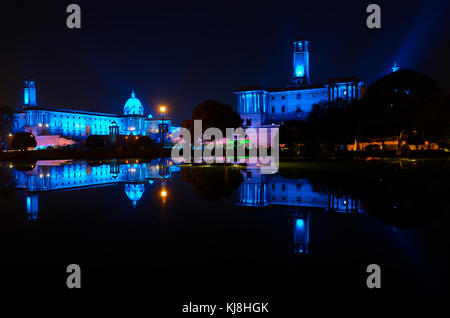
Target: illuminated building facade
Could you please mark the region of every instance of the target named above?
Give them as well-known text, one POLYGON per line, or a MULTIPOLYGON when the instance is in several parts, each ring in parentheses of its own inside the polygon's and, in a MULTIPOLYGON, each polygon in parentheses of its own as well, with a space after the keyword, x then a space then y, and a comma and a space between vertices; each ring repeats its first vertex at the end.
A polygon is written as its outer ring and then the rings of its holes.
POLYGON ((320 192, 314 191, 313 186, 309 183, 307 179, 299 179, 297 180, 284 178, 278 174, 261 174, 259 167, 254 169, 251 168, 247 169, 244 181, 240 186, 239 191, 239 200, 238 205, 252 207, 262 207, 271 205, 291 207, 310 208, 316 208, 338 213, 362 213, 359 200, 348 196, 338 196, 333 193, 324 194, 320 192))
POLYGON ((350 101, 361 98, 364 93, 365 89, 362 82, 355 76, 329 79, 328 82, 320 84, 311 84, 309 66, 309 41, 302 37, 293 42, 294 47, 293 60, 293 69, 292 84, 281 88, 265 89, 257 86, 249 87, 244 87, 235 92, 237 96, 237 110, 244 122, 244 127, 263 127, 267 125, 278 125, 287 120, 304 119, 311 110, 314 104, 325 101, 333 102, 339 98, 346 101, 350 101))
POLYGON ((75 110, 60 108, 51 108, 38 105, 36 101, 36 85, 34 80, 26 80, 24 90, 24 104, 21 111, 15 113, 13 124, 13 133, 24 131, 29 132, 36 136, 44 136, 55 135, 74 138, 72 137, 84 138, 90 135, 143 135, 152 137, 154 139, 161 138, 162 129, 164 129, 166 141, 170 139, 172 129, 170 118, 154 118, 152 114, 145 115, 144 108, 139 100, 136 96, 134 90, 124 106, 122 115, 75 110))
POLYGON ((84 162, 77 162, 73 163, 69 160, 45 161, 39 162, 33 166, 31 171, 24 171, 14 170, 15 181, 17 188, 25 190, 26 202, 26 210, 29 219, 37 219, 39 207, 38 203, 40 194, 50 191, 61 191, 103 186, 112 186, 118 184, 123 184, 125 194, 135 208, 145 191, 146 186, 153 185, 156 180, 160 181, 165 186, 166 182, 171 179, 173 173, 180 170, 180 167, 172 164, 172 162, 164 159, 158 159, 147 163, 140 163, 139 161, 111 162, 92 166, 84 162))
POLYGON ((324 211, 331 214, 354 216, 363 213, 364 209, 362 208, 359 200, 347 195, 338 195, 332 192, 326 193, 315 191, 311 183, 306 179, 288 179, 283 177, 278 174, 261 174, 261 167, 249 167, 243 174, 244 180, 239 187, 238 192, 239 193, 238 206, 259 208, 270 206, 275 206, 292 213, 294 248, 294 253, 299 254, 310 254, 310 241, 311 211, 315 210, 324 211))

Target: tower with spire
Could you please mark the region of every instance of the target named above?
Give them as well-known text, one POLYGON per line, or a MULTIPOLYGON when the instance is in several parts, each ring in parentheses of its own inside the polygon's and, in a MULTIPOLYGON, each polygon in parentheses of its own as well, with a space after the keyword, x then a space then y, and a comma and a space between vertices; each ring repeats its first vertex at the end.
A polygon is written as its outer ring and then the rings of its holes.
POLYGON ((293 79, 292 81, 294 85, 299 86, 307 84, 310 84, 309 67, 309 41, 301 35, 297 40, 293 42, 294 47, 293 62, 293 79))

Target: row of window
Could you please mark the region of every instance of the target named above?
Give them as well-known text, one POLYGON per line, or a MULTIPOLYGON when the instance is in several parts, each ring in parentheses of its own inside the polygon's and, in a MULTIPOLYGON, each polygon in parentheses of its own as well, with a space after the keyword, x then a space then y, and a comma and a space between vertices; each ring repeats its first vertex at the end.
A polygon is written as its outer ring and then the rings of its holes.
MULTIPOLYGON (((300 112, 302 111, 300 105, 297 105, 296 108, 296 112, 300 112)), ((286 110, 285 105, 282 105, 281 107, 281 111, 283 114, 286 110)), ((272 114, 274 114, 276 109, 275 106, 272 106, 272 110, 271 108, 272 114)))
MULTIPOLYGON (((300 191, 301 187, 301 184, 296 184, 296 187, 297 191, 300 191)), ((282 184, 281 187, 282 191, 285 191, 286 189, 286 184, 282 184)), ((276 184, 274 183, 272 183, 272 190, 275 190, 276 188, 276 184)))
MULTIPOLYGON (((297 101, 302 99, 302 96, 299 92, 296 96, 297 101)), ((282 100, 285 100, 287 96, 283 95, 281 97, 282 100)), ((275 100, 276 98, 276 96, 272 96, 271 99, 271 100, 275 100)), ((312 97, 315 98, 316 98, 317 95, 316 94, 312 94, 312 97)), ((326 97, 329 95, 326 93, 324 93, 324 97, 326 97)))

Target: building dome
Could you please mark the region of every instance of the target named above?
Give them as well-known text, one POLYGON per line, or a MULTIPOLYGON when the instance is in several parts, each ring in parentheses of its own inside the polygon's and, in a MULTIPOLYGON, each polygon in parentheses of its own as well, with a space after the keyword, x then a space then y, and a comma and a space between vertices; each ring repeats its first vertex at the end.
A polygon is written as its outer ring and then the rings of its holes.
POLYGON ((134 90, 133 90, 130 97, 125 104, 124 109, 124 115, 144 115, 144 110, 142 105, 139 99, 135 97, 135 95, 134 90))
POLYGON ((145 184, 136 184, 128 183, 126 184, 125 185, 125 192, 127 196, 133 203, 133 207, 136 207, 136 204, 138 200, 140 200, 145 190, 145 184))

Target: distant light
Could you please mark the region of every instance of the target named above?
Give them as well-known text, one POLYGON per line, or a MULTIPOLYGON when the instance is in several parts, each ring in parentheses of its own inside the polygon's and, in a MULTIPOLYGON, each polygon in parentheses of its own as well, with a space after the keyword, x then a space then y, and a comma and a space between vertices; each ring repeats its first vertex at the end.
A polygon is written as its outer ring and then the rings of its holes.
POLYGON ((297 219, 296 223, 296 227, 299 228, 303 228, 305 224, 304 225, 304 220, 302 219, 297 219))
POLYGON ((160 111, 161 113, 165 113, 166 111, 166 107, 164 106, 160 106, 160 111))
POLYGON ((42 127, 42 123, 39 123, 38 126, 41 127, 42 127))
POLYGON ((297 77, 301 77, 304 76, 304 65, 302 64, 295 66, 295 73, 297 77))
POLYGON ((167 192, 164 190, 162 190, 160 194, 161 196, 161 197, 165 198, 167 196, 167 192))
POLYGON ((49 124, 48 123, 44 126, 49 127, 49 124))
POLYGON ((394 62, 394 66, 392 68, 392 72, 395 72, 399 70, 399 65, 398 67, 397 62, 394 62))

